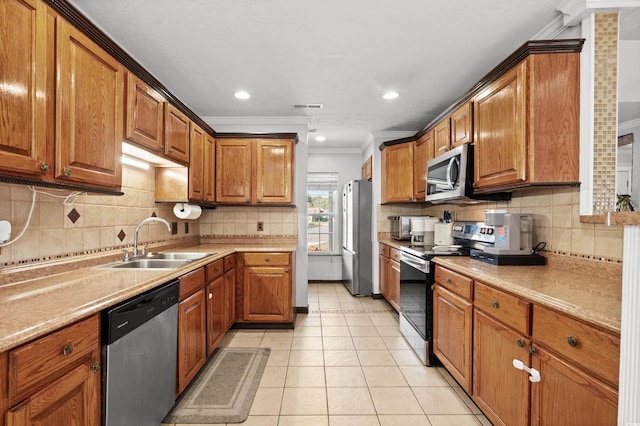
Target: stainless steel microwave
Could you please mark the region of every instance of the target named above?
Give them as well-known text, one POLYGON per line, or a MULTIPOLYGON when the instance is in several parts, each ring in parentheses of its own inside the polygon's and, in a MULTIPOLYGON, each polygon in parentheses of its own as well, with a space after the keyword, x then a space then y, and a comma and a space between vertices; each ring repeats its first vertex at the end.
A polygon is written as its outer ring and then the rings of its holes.
POLYGON ((426 191, 425 201, 433 203, 449 203, 460 204, 475 203, 483 201, 507 201, 511 199, 511 193, 503 192, 488 194, 474 194, 473 188, 474 170, 474 144, 465 144, 452 149, 441 155, 428 161, 427 166, 426 191))

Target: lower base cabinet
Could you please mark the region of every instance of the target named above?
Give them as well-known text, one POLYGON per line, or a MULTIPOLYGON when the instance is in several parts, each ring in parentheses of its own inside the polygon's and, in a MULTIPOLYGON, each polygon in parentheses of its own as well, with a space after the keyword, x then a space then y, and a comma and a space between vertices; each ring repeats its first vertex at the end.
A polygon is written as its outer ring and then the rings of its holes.
POLYGON ((400 274, 399 251, 395 248, 383 243, 379 243, 379 284, 380 292, 387 302, 398 312, 400 311, 400 274))
POLYGON ((13 426, 42 425, 76 425, 99 426, 101 419, 100 386, 100 327, 99 314, 87 319, 5 353, 0 355, 4 358, 0 362, 7 365, 8 383, 8 393, 1 397, 6 404, 5 396, 9 399, 8 403, 11 407, 6 414, 6 424, 13 426))

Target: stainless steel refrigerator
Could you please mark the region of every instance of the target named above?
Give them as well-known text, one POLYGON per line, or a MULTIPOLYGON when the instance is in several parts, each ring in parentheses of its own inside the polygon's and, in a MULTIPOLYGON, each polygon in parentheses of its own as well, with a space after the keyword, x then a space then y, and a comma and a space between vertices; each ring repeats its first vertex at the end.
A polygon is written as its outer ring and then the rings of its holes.
POLYGON ((344 285, 354 296, 372 296, 372 183, 366 180, 353 180, 343 186, 342 203, 342 276, 344 285))

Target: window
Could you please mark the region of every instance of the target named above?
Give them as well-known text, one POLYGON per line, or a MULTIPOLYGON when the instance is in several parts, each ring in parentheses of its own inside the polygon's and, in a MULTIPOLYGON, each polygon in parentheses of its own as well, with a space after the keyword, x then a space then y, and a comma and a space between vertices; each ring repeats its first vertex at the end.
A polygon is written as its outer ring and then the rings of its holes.
POLYGON ((337 237, 338 179, 338 173, 308 173, 307 204, 307 226, 308 254, 339 254, 339 247, 337 237))

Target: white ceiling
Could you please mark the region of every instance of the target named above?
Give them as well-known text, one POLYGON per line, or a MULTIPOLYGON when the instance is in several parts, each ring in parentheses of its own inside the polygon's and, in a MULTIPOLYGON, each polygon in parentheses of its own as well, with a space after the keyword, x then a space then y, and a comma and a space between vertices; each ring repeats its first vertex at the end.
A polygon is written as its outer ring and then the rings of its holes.
POLYGON ((321 0, 108 0, 69 0, 82 12, 160 81, 183 102, 206 121, 207 117, 310 117, 310 127, 328 138, 322 145, 310 139, 310 147, 363 147, 370 141, 372 132, 396 130, 418 131, 462 95, 483 76, 527 40, 532 38, 561 13, 555 10, 562 0, 321 0), (292 104, 322 103, 325 108, 318 110, 297 110, 292 104), (236 100, 232 94, 242 88, 253 96, 247 101, 236 100), (382 100, 382 93, 395 89, 401 96, 393 101, 382 100))

